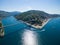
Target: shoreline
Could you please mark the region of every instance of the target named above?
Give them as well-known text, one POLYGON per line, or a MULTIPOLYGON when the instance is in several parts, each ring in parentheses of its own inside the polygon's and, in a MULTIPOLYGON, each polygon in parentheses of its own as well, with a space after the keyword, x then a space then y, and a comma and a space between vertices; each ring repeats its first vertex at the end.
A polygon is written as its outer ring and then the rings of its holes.
POLYGON ((0 37, 3 37, 4 35, 4 31, 3 26, 1 20, 0 22, 1 26, 0 27, 0 37))
POLYGON ((42 26, 36 25, 37 26, 33 25, 32 25, 28 23, 21 20, 18 21, 21 21, 26 24, 31 26, 32 27, 39 29, 43 28, 50 20, 51 19, 49 19, 45 20, 42 24, 42 26))

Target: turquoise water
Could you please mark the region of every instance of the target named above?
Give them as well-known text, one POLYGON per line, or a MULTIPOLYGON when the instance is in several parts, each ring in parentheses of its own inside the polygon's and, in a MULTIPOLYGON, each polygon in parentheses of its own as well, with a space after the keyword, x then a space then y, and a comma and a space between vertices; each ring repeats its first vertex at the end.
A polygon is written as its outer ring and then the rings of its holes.
POLYGON ((4 26, 17 23, 16 25, 10 26, 4 28, 5 34, 6 35, 2 38, 0 38, 0 45, 60 45, 60 18, 54 18, 49 21, 42 29, 35 29, 25 24, 20 21, 16 20, 13 16, 9 17, 8 17, 2 20, 3 26, 4 26))

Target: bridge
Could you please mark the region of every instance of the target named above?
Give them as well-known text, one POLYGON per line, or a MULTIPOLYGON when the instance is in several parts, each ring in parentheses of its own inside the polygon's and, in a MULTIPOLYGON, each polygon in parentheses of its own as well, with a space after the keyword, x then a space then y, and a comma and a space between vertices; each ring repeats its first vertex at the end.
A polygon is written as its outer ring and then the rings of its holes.
POLYGON ((12 24, 0 27, 0 28, 4 28, 9 26, 13 26, 18 24, 20 23, 14 23, 16 24, 12 24))

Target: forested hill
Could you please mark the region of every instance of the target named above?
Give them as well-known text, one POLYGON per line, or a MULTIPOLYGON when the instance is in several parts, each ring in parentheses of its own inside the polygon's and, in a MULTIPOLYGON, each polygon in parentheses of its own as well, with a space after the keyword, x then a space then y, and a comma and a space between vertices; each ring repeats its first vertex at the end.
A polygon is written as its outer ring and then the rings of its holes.
POLYGON ((29 10, 31 11, 24 12, 17 16, 15 17, 18 19, 27 20, 36 19, 40 20, 39 19, 41 20, 49 18, 51 16, 49 14, 42 11, 34 10, 29 10))
POLYGON ((12 12, 2 11, 0 9, 0 18, 2 18, 10 16, 15 16, 21 13, 16 11, 12 12))
POLYGON ((41 24, 45 21, 43 20, 46 20, 53 17, 59 17, 60 15, 53 15, 55 14, 52 15, 42 11, 36 10, 29 10, 31 11, 24 12, 16 16, 17 19, 20 20, 27 22, 31 24, 41 24))

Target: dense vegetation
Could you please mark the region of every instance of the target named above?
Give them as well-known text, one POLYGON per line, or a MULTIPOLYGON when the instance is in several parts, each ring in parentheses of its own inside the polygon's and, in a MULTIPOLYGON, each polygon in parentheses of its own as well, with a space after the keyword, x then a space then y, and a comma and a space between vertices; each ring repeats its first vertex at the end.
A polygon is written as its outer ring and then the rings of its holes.
POLYGON ((0 11, 0 20, 5 17, 11 16, 15 16, 18 20, 21 20, 27 22, 31 24, 35 24, 38 25, 36 24, 42 25, 43 21, 49 19, 47 18, 59 17, 60 17, 60 15, 54 14, 49 14, 42 11, 34 10, 29 10, 31 11, 23 12, 24 13, 16 12, 17 11, 12 12, 0 11))
POLYGON ((24 12, 19 15, 16 16, 17 19, 20 20, 27 22, 31 24, 40 25, 42 25, 43 21, 53 17, 60 17, 60 15, 54 14, 49 14, 42 11, 34 10, 29 10, 31 11, 24 12))
POLYGON ((42 24, 44 20, 49 18, 50 16, 50 15, 42 11, 34 10, 29 10, 31 11, 24 12, 17 16, 15 17, 19 20, 22 20, 31 24, 35 24, 38 25, 36 24, 42 25, 42 24))

